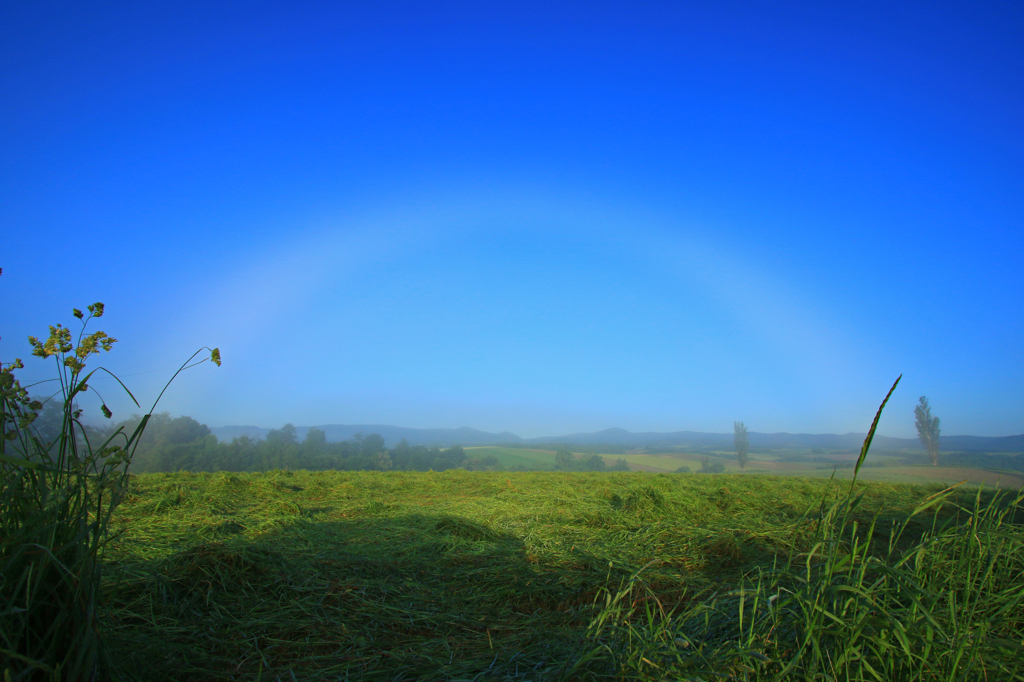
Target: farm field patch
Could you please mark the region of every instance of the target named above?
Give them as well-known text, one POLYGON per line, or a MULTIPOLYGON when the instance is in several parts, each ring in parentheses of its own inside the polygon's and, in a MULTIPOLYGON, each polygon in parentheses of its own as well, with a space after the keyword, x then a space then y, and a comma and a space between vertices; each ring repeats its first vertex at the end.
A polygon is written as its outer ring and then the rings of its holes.
POLYGON ((464 448, 468 456, 476 458, 483 458, 489 456, 496 456, 503 468, 526 467, 550 468, 554 466, 555 458, 555 452, 551 450, 528 449, 482 446, 464 448))

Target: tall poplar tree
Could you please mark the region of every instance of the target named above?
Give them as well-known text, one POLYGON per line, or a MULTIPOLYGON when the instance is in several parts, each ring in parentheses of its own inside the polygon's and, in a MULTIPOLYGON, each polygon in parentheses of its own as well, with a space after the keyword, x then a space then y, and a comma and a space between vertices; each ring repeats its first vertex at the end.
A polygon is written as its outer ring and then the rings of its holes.
POLYGON ((749 460, 749 442, 748 431, 743 422, 734 422, 734 440, 737 457, 741 470, 744 470, 749 460))
POLYGON ((932 465, 937 467, 938 459, 940 429, 939 425, 940 419, 931 415, 930 407, 927 397, 921 396, 915 410, 915 421, 919 437, 927 452, 932 465))

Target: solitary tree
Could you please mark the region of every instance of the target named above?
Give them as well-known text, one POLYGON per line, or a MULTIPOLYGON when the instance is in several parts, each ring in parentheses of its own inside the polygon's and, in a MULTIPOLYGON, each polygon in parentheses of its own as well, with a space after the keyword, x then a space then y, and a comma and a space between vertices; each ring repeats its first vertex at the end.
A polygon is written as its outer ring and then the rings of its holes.
POLYGON ((737 457, 741 470, 744 470, 749 460, 749 442, 748 431, 743 422, 734 422, 734 440, 737 457))
POLYGON ((932 417, 928 399, 923 395, 915 409, 916 425, 919 437, 927 452, 932 465, 937 467, 938 459, 940 429, 939 425, 940 421, 938 417, 932 417))

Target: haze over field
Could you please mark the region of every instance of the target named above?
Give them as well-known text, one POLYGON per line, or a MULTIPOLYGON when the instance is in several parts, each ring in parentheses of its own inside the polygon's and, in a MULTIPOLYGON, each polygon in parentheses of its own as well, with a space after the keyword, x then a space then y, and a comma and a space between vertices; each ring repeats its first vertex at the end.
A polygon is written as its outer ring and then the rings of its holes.
MULTIPOLYGON (((510 432, 491 433, 465 427, 457 429, 421 429, 375 424, 330 424, 314 426, 295 426, 296 441, 303 440, 311 427, 322 430, 327 442, 345 441, 360 435, 379 434, 387 447, 394 447, 404 439, 408 444, 447 447, 455 445, 476 446, 502 444, 517 444, 542 448, 555 445, 606 446, 624 448, 722 449, 733 450, 735 446, 734 434, 690 432, 660 433, 635 433, 615 428, 589 433, 555 435, 524 439, 510 432)), ((763 433, 751 432, 749 436, 751 447, 762 450, 802 450, 820 448, 838 449, 853 453, 860 452, 866 433, 814 434, 763 433)), ((942 436, 940 449, 947 451, 998 453, 1024 453, 1024 435, 1002 437, 942 436)), ((265 439, 273 429, 255 426, 226 426, 209 429, 222 443, 244 436, 254 439, 265 439)), ((876 435, 873 442, 876 449, 921 451, 921 442, 916 438, 902 439, 876 435)))
MULTIPOLYGON (((103 300, 108 314, 94 325, 120 340, 103 364, 123 378, 147 409, 178 364, 200 345, 220 346, 225 366, 200 368, 180 376, 159 407, 219 427, 235 424, 397 424, 422 430, 465 426, 529 438, 599 431, 728 433, 739 419, 755 433, 863 433, 894 378, 905 375, 879 426, 885 436, 915 439, 913 405, 926 394, 947 435, 1006 436, 1024 433, 1024 225, 1024 6, 1011 3, 882 3, 826 8, 812 2, 776 7, 727 2, 696 10, 669 3, 433 4, 386 2, 359 5, 179 2, 113 6, 7 4, 0 8, 0 287, 5 303, 0 359, 26 358, 23 383, 50 376, 50 367, 30 357, 25 337, 72 320, 70 309, 103 300)), ((119 420, 137 411, 110 381, 95 382, 119 420)))

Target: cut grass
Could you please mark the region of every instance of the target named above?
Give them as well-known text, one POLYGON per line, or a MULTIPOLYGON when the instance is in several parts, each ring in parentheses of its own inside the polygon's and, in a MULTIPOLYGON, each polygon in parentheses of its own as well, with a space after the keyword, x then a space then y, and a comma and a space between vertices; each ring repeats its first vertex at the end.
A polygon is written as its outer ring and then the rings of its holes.
MULTIPOLYGON (((613 591, 645 564, 644 582, 664 604, 687 604, 698 595, 740 584, 745 571, 767 566, 812 547, 813 535, 797 520, 829 490, 840 493, 838 482, 779 477, 560 473, 474 473, 458 470, 441 473, 387 472, 271 472, 263 474, 160 474, 132 477, 130 496, 119 509, 114 523, 125 532, 107 548, 111 646, 124 653, 129 678, 178 680, 255 679, 262 669, 265 679, 559 679, 593 646, 586 630, 598 613, 594 600, 603 591, 613 591)), ((881 509, 880 525, 908 515, 933 489, 891 484, 857 484, 866 497, 855 517, 866 523, 881 509)), ((593 659, 572 675, 590 678, 612 673, 621 662, 593 659)), ((900 542, 912 543, 931 527, 915 520, 900 542)), ((956 513, 947 503, 939 516, 956 513)))

